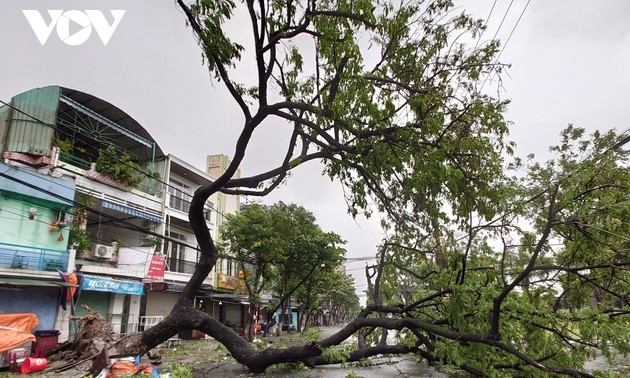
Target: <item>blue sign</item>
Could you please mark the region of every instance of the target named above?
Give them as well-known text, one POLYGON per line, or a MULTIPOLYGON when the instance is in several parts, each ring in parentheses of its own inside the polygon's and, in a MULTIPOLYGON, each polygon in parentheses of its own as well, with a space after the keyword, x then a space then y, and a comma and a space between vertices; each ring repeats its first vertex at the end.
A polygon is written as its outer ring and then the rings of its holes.
POLYGON ((106 292, 111 292, 120 294, 143 295, 144 291, 144 284, 137 282, 117 280, 104 277, 96 277, 84 275, 81 284, 81 289, 86 290, 106 292))

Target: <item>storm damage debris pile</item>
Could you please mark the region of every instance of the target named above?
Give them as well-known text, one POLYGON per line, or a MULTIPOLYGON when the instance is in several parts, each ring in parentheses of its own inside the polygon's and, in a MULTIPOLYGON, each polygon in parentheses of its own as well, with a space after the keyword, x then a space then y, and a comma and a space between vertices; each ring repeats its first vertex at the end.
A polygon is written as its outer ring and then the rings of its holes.
POLYGON ((77 322, 77 331, 74 338, 63 343, 53 350, 48 357, 49 362, 59 362, 57 366, 63 362, 67 363, 57 368, 58 371, 62 371, 94 358, 102 351, 107 349, 119 339, 119 335, 114 332, 111 326, 98 312, 94 311, 86 305, 82 306, 89 312, 83 316, 71 316, 70 319, 77 322))

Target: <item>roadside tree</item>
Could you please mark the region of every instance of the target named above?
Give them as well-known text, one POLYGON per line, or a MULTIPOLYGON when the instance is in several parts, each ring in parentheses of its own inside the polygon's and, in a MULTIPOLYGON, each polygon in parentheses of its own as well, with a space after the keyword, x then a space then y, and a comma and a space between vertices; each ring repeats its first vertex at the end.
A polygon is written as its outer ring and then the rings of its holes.
POLYGON ((267 312, 274 314, 278 308, 282 308, 281 314, 287 314, 288 301, 295 292, 316 273, 332 270, 342 262, 345 252, 340 246, 344 243, 339 236, 333 233, 325 233, 319 227, 314 216, 301 206, 279 202, 273 205, 249 204, 239 214, 231 215, 221 230, 222 238, 226 243, 226 252, 235 258, 239 265, 244 285, 241 290, 249 296, 250 310, 246 326, 249 339, 253 338, 252 323, 258 308, 267 305, 267 312), (262 296, 264 291, 273 292, 275 299, 272 303, 263 303, 262 296), (252 265, 249 270, 247 264, 252 265))

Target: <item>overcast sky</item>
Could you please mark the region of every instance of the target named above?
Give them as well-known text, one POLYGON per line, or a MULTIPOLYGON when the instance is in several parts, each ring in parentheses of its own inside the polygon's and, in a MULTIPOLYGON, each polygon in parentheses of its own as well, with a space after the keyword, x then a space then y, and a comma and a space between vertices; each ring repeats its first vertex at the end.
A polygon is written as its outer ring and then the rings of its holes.
MULTIPOLYGON (((12 96, 32 88, 55 84, 83 91, 106 100, 128 113, 149 131, 163 150, 204 170, 206 154, 224 153, 231 156, 242 119, 238 110, 220 83, 213 83, 202 63, 201 53, 182 13, 171 0, 136 0, 132 1, 74 0, 4 0, 0 4, 0 98, 8 102, 12 96), (54 29, 45 44, 41 45, 23 13, 25 9, 39 10, 50 21, 47 10, 102 10, 111 24, 110 9, 118 9, 127 11, 105 47, 94 30, 83 44, 72 46, 63 42, 54 29)), ((531 0, 514 0, 508 12, 509 0, 498 0, 490 18, 484 40, 491 39, 495 34, 504 41, 514 31, 501 56, 501 61, 512 65, 505 76, 500 96, 513 100, 506 117, 513 122, 510 138, 518 143, 517 152, 521 157, 534 152, 539 159, 544 158, 548 146, 558 142, 560 130, 570 122, 590 131, 616 129, 620 132, 628 128, 627 113, 630 53, 630 2, 623 0, 531 0)), ((336 232, 347 240, 348 257, 373 256, 382 235, 375 220, 352 220, 347 214, 340 185, 320 176, 321 166, 312 164, 296 171, 286 185, 278 189, 267 201, 281 200, 300 204, 313 212, 324 229, 336 232)), ((282 142, 281 130, 271 127, 258 136, 242 167, 243 174, 252 174, 276 164, 282 151, 273 144, 282 142)), ((479 18, 487 19, 494 0, 461 1, 462 6, 479 18)), ((365 288, 361 262, 347 264, 348 271, 356 277, 359 291, 365 288)))

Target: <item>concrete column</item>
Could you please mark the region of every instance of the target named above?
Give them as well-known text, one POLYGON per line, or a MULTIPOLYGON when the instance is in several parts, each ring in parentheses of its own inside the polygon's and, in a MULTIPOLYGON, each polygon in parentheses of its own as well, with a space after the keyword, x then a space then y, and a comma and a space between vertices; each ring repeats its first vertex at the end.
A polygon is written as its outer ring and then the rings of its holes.
POLYGON ((141 308, 140 310, 141 296, 137 295, 132 295, 130 304, 129 313, 129 326, 128 330, 131 334, 131 332, 137 332, 141 308))
POLYGON ((110 301, 109 313, 111 316, 111 324, 114 332, 121 333, 121 328, 122 318, 124 307, 124 299, 125 295, 116 293, 110 301))

